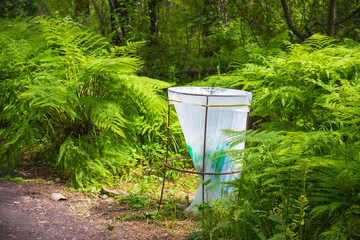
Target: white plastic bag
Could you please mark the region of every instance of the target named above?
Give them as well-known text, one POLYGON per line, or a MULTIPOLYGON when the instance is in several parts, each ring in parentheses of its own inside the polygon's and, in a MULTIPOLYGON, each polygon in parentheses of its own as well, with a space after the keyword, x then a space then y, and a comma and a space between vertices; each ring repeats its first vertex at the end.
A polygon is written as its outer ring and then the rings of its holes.
MULTIPOLYGON (((225 150, 229 148, 229 144, 226 139, 222 130, 227 129, 238 131, 246 130, 247 124, 247 118, 250 107, 252 96, 251 92, 230 89, 203 87, 172 87, 168 89, 169 104, 174 104, 185 139, 196 170, 198 172, 230 172, 238 170, 240 166, 225 156, 214 158, 214 154, 225 150), (203 159, 205 162, 205 169, 203 169, 203 159), (205 160, 204 158, 204 143, 205 145, 205 160), (206 139, 205 136, 205 126, 206 128, 206 139)), ((239 174, 231 174, 227 175, 205 175, 204 181, 211 179, 211 182, 207 185, 208 191, 205 190, 205 203, 219 198, 222 192, 229 192, 232 190, 228 188, 220 189, 217 183, 231 181, 239 177, 239 174)), ((202 203, 202 185, 200 184, 195 197, 192 202, 187 211, 194 209, 194 205, 202 203)), ((233 147, 233 149, 244 149, 246 143, 241 143, 233 147)))

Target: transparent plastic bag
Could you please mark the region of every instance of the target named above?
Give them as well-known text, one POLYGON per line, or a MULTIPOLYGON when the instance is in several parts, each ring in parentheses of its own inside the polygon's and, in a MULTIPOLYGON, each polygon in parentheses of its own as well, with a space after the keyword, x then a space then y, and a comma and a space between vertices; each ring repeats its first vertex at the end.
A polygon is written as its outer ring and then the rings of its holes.
MULTIPOLYGON (((230 89, 203 87, 172 87, 168 89, 169 104, 174 104, 185 139, 196 170, 198 172, 230 172, 238 170, 241 165, 235 161, 220 153, 230 147, 222 130, 227 129, 238 131, 246 130, 247 124, 247 118, 250 107, 252 96, 251 92, 230 89), (204 158, 204 143, 205 145, 205 160, 204 158), (203 160, 205 161, 205 170, 203 166, 203 160)), ((205 175, 204 181, 211 179, 211 181, 205 188, 205 203, 218 199, 222 193, 228 193, 232 190, 227 187, 220 188, 218 182, 229 182, 240 176, 239 174, 231 174, 227 175, 205 175)), ((187 211, 194 209, 196 204, 202 203, 202 186, 200 183, 195 197, 192 202, 187 211)), ((231 148, 235 149, 244 149, 246 143, 241 143, 231 148)))

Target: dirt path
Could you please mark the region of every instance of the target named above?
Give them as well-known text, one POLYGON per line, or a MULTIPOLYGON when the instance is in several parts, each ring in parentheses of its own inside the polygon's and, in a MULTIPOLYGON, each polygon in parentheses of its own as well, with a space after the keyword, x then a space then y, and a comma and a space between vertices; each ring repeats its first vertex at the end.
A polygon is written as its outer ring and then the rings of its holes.
MULTIPOLYGON (((14 182, 4 181, 0 181, 0 240, 11 240, 15 239, 20 240, 45 239, 53 240, 62 239, 69 239, 73 240, 88 239, 186 239, 194 226, 189 220, 179 221, 171 228, 154 224, 147 224, 146 220, 128 221, 120 221, 116 220, 108 214, 109 206, 109 199, 106 200, 87 196, 78 192, 72 192, 65 190, 62 184, 39 184, 34 181, 26 182, 21 184, 14 182), (51 193, 60 193, 67 197, 67 201, 55 201, 51 199, 51 193)), ((115 206, 111 210, 113 215, 115 210, 121 212, 125 207, 115 206)))

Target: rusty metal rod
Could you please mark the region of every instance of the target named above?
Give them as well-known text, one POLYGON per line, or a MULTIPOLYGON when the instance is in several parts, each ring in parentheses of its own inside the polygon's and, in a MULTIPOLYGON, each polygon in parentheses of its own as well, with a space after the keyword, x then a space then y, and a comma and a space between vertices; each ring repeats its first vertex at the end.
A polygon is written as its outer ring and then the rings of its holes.
POLYGON ((164 160, 164 165, 168 168, 172 169, 173 170, 182 172, 191 174, 208 175, 225 175, 239 173, 243 171, 241 170, 229 172, 200 172, 185 170, 176 168, 169 165, 168 162, 173 161, 185 159, 191 159, 191 157, 182 157, 180 158, 175 158, 169 159, 165 161, 164 160))
MULTIPOLYGON (((207 105, 208 105, 209 98, 210 97, 206 96, 206 102, 205 117, 204 134, 204 138, 203 155, 203 165, 202 172, 205 172, 205 165, 206 147, 206 141, 207 127, 208 109, 207 105)), ((205 179, 205 175, 203 173, 202 178, 203 181, 202 186, 202 204, 206 203, 205 202, 205 198, 204 195, 205 187, 204 183, 205 179)), ((203 211, 203 215, 205 215, 205 211, 203 211)))
MULTIPOLYGON (((169 152, 170 134, 170 114, 172 105, 168 104, 168 110, 166 128, 167 126, 167 146, 166 157, 166 161, 168 160, 169 152)), ((163 196, 163 194, 166 178, 166 171, 167 167, 165 165, 164 172, 162 187, 160 200, 159 207, 161 207, 162 200, 163 196)))

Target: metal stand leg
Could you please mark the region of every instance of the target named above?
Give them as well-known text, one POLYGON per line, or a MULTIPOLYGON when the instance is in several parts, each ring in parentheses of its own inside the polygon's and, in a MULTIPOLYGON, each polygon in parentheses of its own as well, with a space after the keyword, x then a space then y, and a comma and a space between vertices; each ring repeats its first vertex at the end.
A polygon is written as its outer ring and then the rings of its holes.
MULTIPOLYGON (((206 147, 207 127, 208 109, 208 107, 206 107, 205 112, 205 116, 204 133, 204 139, 203 156, 203 172, 205 172, 205 163, 206 147)), ((205 202, 205 192, 204 194, 205 188, 204 182, 205 180, 205 176, 203 173, 202 178, 203 181, 202 186, 202 204, 206 203, 205 202)), ((208 105, 208 96, 206 100, 206 105, 208 105)), ((205 215, 205 211, 203 209, 203 215, 205 215)))
POLYGON ((166 179, 166 173, 167 167, 165 166, 164 165, 165 169, 164 167, 164 173, 162 186, 161 195, 160 199, 159 208, 161 208, 162 201, 164 188, 166 179))
MULTIPOLYGON (((169 154, 169 150, 170 132, 170 118, 171 106, 173 106, 169 104, 168 107, 167 121, 166 125, 167 131, 167 147, 166 158, 166 162, 168 159, 169 154)), ((160 200, 159 207, 160 209, 162 202, 163 194, 166 178, 166 172, 167 168, 165 164, 164 166, 164 173, 162 187, 160 200)))

